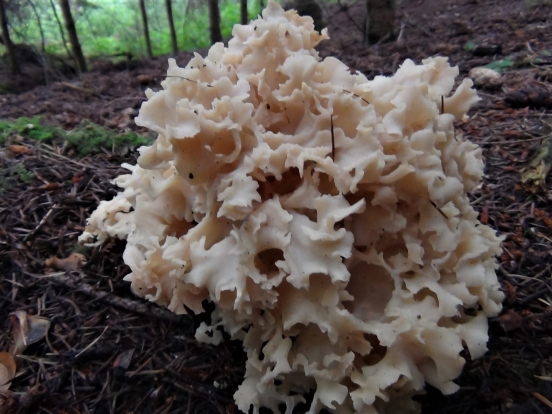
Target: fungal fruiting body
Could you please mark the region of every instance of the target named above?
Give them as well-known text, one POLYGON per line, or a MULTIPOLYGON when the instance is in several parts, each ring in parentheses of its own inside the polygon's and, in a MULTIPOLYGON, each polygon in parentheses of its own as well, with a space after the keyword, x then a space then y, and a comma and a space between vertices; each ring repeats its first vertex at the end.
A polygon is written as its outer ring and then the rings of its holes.
POLYGON ((392 77, 379 76, 370 81, 332 57, 321 60, 313 47, 328 35, 314 31, 311 19, 283 9, 271 0, 261 17, 246 26, 236 25, 227 48, 221 43, 213 45, 204 59, 198 54, 182 69, 170 58, 168 76, 157 93, 150 90, 135 123, 159 133, 152 147, 141 147, 137 166, 125 165, 131 172, 114 180, 122 190, 112 201, 102 201, 91 217, 81 241, 101 243, 110 236, 128 240, 123 258, 133 272, 126 277, 135 293, 178 313, 203 312, 202 301, 215 302, 211 326, 201 324, 195 338, 215 344, 222 340, 219 325, 233 338, 241 340, 248 355, 245 378, 234 397, 241 412, 267 407, 278 413, 282 403, 289 414, 308 392, 314 392, 309 413, 403 413, 417 410, 411 398, 428 383, 448 394, 453 392, 465 361, 460 355, 464 345, 474 359, 486 352, 487 317, 498 314, 503 297, 495 274, 501 241, 490 227, 481 224, 466 195, 478 185, 483 174, 482 150, 455 133, 454 120, 462 120, 478 98, 468 78, 453 91, 458 69, 442 57, 427 59, 420 66, 407 59, 392 77))

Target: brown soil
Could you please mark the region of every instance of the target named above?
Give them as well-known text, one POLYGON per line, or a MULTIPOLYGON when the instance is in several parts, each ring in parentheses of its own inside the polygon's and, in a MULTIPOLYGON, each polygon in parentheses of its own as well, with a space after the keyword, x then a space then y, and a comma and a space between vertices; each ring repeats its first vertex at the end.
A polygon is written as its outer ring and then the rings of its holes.
MULTIPOLYGON (((237 413, 232 397, 243 376, 245 358, 240 344, 228 341, 215 348, 195 342, 193 332, 202 319, 174 315, 134 297, 123 278, 128 271, 121 258, 124 242, 112 241, 100 249, 84 251, 88 262, 75 272, 53 272, 44 263, 49 256, 68 257, 87 217, 101 199, 110 199, 117 191, 108 181, 122 172, 121 162, 135 162, 132 156, 124 158, 109 152, 78 160, 64 156, 63 148, 51 148, 23 139, 19 144, 30 149, 12 160, 0 158, 0 167, 13 172, 13 179, 0 197, 0 351, 7 350, 13 334, 10 313, 20 310, 50 318, 51 326, 47 337, 27 348, 8 395, 0 399, 0 414, 7 406, 13 412, 62 413, 237 413), (35 175, 27 182, 17 178, 16 165, 20 163, 35 175)), ((489 352, 479 360, 469 361, 458 381, 461 390, 447 397, 428 386, 427 395, 419 397, 424 413, 546 413, 552 411, 552 287, 551 282, 552 244, 552 193, 549 186, 522 185, 522 174, 544 146, 549 145, 552 128, 550 97, 552 89, 552 5, 531 6, 539 1, 495 0, 447 0, 403 1, 395 25, 403 30, 400 39, 368 47, 362 43, 363 2, 347 7, 343 4, 324 7, 332 39, 319 47, 323 57, 333 55, 370 77, 394 72, 406 57, 418 61, 436 54, 449 56, 464 76, 471 68, 511 58, 503 87, 479 90, 482 100, 472 111, 470 123, 457 125, 467 137, 482 146, 487 163, 486 178, 472 198, 483 223, 488 223, 506 236, 499 274, 507 298, 502 316, 490 320, 489 352)), ((71 128, 84 118, 115 128, 141 130, 124 120, 127 108, 139 109, 146 87, 158 88, 166 68, 166 57, 149 61, 129 61, 123 69, 105 62, 78 80, 58 82, 16 95, 0 95, 0 118, 41 115, 47 123, 71 128)), ((176 60, 184 65, 191 55, 183 52, 176 60)))

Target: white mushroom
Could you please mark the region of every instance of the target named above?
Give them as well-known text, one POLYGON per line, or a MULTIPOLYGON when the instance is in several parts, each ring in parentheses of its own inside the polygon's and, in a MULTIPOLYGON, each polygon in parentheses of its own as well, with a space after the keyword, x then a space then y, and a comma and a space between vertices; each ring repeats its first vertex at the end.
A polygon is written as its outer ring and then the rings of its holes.
POLYGON ((242 412, 267 407, 277 412, 282 402, 290 412, 311 389, 316 392, 309 412, 363 413, 404 412, 416 409, 411 397, 429 383, 447 394, 458 390, 453 380, 459 376, 465 361, 460 355, 463 341, 474 358, 486 352, 487 317, 498 314, 503 298, 495 272, 501 241, 493 230, 479 222, 466 194, 480 182, 483 171, 481 150, 454 132, 453 121, 464 118, 477 97, 468 79, 451 95, 457 70, 443 58, 426 59, 421 66, 407 60, 392 77, 377 76, 372 82, 334 58, 320 59, 313 47, 328 35, 314 31, 312 19, 283 9, 271 0, 261 17, 247 26, 235 26, 228 48, 216 43, 205 58, 197 55, 182 69, 170 58, 168 76, 159 92, 149 91, 136 122, 159 133, 156 143, 142 150, 138 165, 115 182, 124 190, 93 213, 81 241, 117 236, 128 239, 124 259, 133 271, 126 277, 135 292, 178 313, 202 312, 205 298, 215 303, 211 327, 202 324, 195 338, 217 344, 222 338, 213 327, 220 326, 234 338, 242 340, 248 356, 245 379, 234 397, 242 412), (477 316, 468 316, 467 309, 473 309, 477 316))

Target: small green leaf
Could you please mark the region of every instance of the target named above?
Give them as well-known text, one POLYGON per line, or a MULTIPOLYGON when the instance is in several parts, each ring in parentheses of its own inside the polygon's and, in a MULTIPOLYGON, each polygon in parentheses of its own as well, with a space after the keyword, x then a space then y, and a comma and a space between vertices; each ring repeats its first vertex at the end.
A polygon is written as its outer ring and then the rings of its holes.
POLYGON ((466 51, 471 51, 475 49, 476 45, 474 41, 471 40, 465 43, 464 48, 466 51))
POLYGON ((494 61, 485 66, 487 68, 494 70, 498 72, 501 72, 512 67, 514 63, 511 57, 508 57, 505 59, 494 61))

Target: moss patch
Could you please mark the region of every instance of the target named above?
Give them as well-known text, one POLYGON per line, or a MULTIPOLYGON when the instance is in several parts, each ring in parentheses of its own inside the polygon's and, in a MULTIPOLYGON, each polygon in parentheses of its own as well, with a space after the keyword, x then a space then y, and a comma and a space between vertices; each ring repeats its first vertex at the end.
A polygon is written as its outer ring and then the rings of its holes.
POLYGON ((56 144, 73 150, 81 157, 101 152, 103 150, 118 152, 136 148, 143 145, 150 145, 152 140, 132 132, 121 134, 85 119, 71 131, 66 131, 61 128, 45 125, 40 122, 40 117, 36 116, 32 118, 22 117, 14 121, 6 120, 0 120, 0 145, 8 143, 15 135, 50 144, 56 144))
POLYGON ((145 145, 149 145, 153 142, 145 137, 139 135, 133 132, 129 132, 124 134, 118 134, 114 131, 95 124, 88 120, 83 120, 74 130, 70 131, 64 136, 68 146, 74 148, 81 157, 99 152, 102 148, 111 151, 116 151, 125 150, 128 148, 136 148, 145 145))
POLYGON ((40 122, 40 117, 36 116, 32 118, 22 117, 14 121, 4 120, 0 120, 0 144, 4 143, 11 137, 15 135, 20 135, 34 140, 51 143, 57 138, 62 139, 66 133, 60 128, 42 125, 40 122))

